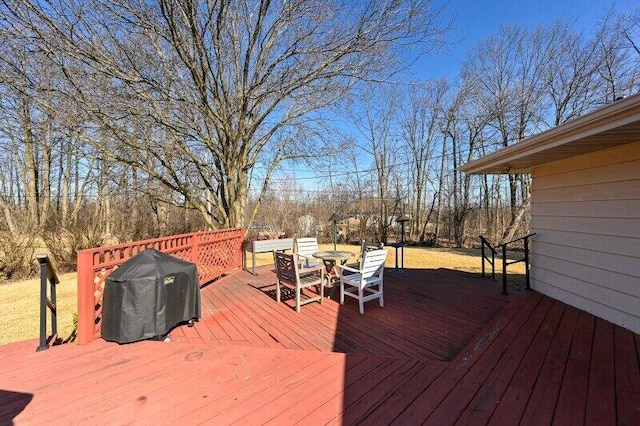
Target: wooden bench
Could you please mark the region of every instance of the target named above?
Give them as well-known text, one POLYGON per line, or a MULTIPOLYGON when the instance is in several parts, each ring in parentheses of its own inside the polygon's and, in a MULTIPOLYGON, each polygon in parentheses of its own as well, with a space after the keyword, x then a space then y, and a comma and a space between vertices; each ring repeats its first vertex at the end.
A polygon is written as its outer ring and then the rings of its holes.
POLYGON ((247 263, 247 253, 251 253, 252 257, 252 274, 256 275, 255 268, 256 263, 255 258, 255 253, 263 253, 275 251, 280 251, 293 250, 293 238, 286 238, 284 239, 261 240, 253 241, 245 241, 243 253, 243 266, 245 270, 248 270, 247 263))

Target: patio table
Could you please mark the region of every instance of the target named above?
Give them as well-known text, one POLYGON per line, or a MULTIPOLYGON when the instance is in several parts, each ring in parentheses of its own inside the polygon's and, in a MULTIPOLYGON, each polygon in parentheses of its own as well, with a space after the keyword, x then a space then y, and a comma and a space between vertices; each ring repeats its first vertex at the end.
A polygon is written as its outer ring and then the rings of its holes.
MULTIPOLYGON (((325 265, 327 273, 326 276, 328 277, 329 283, 334 283, 338 276, 338 272, 335 267, 336 263, 340 262, 341 265, 345 264, 347 260, 356 255, 353 253, 348 251, 334 250, 329 250, 325 251, 320 251, 312 253, 312 256, 316 258, 321 259, 325 265)), ((335 291, 335 285, 329 295, 330 299, 335 291)))

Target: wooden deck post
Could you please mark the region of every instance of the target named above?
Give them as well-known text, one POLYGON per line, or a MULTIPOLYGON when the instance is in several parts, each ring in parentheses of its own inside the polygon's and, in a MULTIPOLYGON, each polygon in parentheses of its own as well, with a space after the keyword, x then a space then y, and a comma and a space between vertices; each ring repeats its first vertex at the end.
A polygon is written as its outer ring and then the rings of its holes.
POLYGON ((193 234, 192 233, 191 240, 192 250, 191 255, 192 257, 191 262, 199 266, 200 265, 199 258, 199 248, 200 240, 199 236, 200 234, 201 233, 197 232, 193 234))
POLYGON ((82 345, 91 342, 94 338, 95 329, 94 318, 94 308, 95 310, 94 296, 95 290, 93 280, 92 260, 93 252, 86 250, 78 251, 78 269, 77 284, 78 312, 77 327, 78 343, 82 345))
POLYGON ((502 294, 506 295, 507 293, 507 264, 508 266, 507 257, 507 245, 503 243, 502 248, 502 281, 503 289, 502 294))

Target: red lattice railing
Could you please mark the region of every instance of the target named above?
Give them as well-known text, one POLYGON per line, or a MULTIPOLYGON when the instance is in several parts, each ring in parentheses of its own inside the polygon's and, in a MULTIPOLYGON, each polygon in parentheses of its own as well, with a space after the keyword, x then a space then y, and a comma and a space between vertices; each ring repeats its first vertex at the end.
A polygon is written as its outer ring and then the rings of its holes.
POLYGON ((131 257, 148 248, 153 248, 196 264, 201 285, 211 281, 242 266, 242 246, 244 231, 240 228, 200 232, 139 241, 78 251, 78 342, 83 345, 101 336, 102 298, 106 277, 115 269, 131 257))

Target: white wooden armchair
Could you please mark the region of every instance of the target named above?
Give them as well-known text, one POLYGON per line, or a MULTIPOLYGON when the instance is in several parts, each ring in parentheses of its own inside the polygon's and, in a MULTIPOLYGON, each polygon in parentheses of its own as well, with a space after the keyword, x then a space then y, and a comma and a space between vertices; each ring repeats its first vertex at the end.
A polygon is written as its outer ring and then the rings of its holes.
POLYGON ((284 285, 295 290, 296 312, 299 312, 302 305, 316 301, 323 303, 325 279, 324 274, 325 267, 322 264, 308 268, 299 268, 298 264, 299 260, 295 254, 287 254, 282 252, 274 251, 274 262, 276 274, 276 299, 278 303, 281 301, 281 286, 284 285), (318 295, 307 297, 302 301, 302 290, 314 287, 318 289, 318 295))
POLYGON ((294 252, 298 255, 301 266, 306 267, 313 267, 324 264, 323 262, 317 259, 313 258, 312 254, 319 251, 318 245, 317 238, 309 237, 305 237, 303 238, 296 238, 294 244, 294 252))
MULTIPOLYGON (((366 242, 366 240, 361 240, 361 250, 358 258, 356 262, 351 263, 347 263, 347 266, 351 268, 358 269, 358 271, 361 267, 364 256, 364 253, 375 250, 383 249, 384 245, 382 242, 366 242)), ((346 272, 347 275, 352 272, 346 272)))
POLYGON ((378 299, 381 307, 384 307, 383 286, 383 281, 384 265, 387 255, 387 251, 383 249, 364 251, 359 270, 345 265, 337 265, 340 270, 340 303, 344 304, 344 295, 358 299, 360 313, 364 315, 364 303, 371 300, 378 299))

